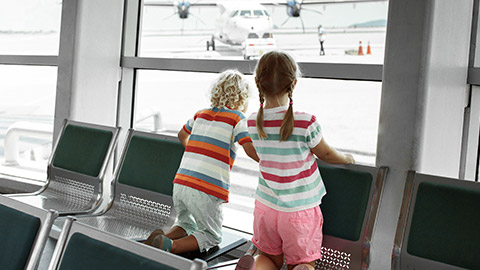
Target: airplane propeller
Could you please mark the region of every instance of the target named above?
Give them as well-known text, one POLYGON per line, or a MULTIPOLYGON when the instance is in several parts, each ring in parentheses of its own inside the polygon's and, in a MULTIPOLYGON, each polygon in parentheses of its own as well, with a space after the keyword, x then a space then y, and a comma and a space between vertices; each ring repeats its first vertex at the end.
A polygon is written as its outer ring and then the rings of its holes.
POLYGON ((166 20, 171 18, 172 17, 176 15, 176 12, 173 13, 162 19, 162 20, 166 20))
POLYGON ((184 19, 188 18, 189 13, 190 3, 189 1, 184 1, 180 2, 180 1, 176 3, 177 11, 179 18, 184 19))
MULTIPOLYGON (((196 2, 191 4, 190 1, 186 1, 182 0, 184 1, 180 1, 173 3, 173 4, 175 8, 174 12, 170 15, 162 19, 165 20, 169 19, 177 14, 180 19, 182 19, 181 33, 183 34, 184 26, 184 22, 183 20, 188 18, 190 15, 199 21, 203 24, 206 25, 206 23, 200 18, 194 14, 190 12, 189 8, 193 5, 194 5, 203 0, 200 0, 196 2)), ((150 5, 154 5, 156 4, 152 4, 150 5)))
POLYGON ((293 0, 287 0, 286 6, 287 10, 286 9, 288 17, 287 18, 281 25, 282 27, 285 23, 289 22, 288 21, 291 17, 298 18, 300 19, 302 26, 303 33, 305 33, 305 29, 304 22, 301 16, 301 9, 320 14, 324 14, 316 10, 306 8, 302 8, 303 1, 293 0))

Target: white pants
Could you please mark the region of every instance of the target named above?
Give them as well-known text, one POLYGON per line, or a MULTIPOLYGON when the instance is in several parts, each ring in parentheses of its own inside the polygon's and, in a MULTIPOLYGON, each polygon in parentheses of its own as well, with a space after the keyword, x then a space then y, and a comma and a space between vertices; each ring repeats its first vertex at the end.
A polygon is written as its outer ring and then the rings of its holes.
POLYGON ((200 251, 203 252, 217 245, 222 242, 223 204, 224 201, 216 197, 190 187, 178 184, 174 184, 173 191, 173 197, 174 207, 177 213, 177 218, 175 225, 184 229, 188 235, 192 235, 196 238, 200 251))

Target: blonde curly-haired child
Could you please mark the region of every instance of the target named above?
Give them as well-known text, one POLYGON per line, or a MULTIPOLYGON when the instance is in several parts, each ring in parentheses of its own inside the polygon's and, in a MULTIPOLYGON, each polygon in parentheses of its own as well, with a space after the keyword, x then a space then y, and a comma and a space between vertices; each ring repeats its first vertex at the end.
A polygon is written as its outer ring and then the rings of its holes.
POLYGON ((211 86, 210 95, 211 107, 197 112, 183 127, 178 134, 179 141, 185 146, 185 152, 174 180, 173 195, 174 206, 177 213, 177 220, 174 226, 165 234, 160 230, 153 231, 145 243, 176 254, 198 250, 202 252, 207 251, 221 242, 222 236, 221 226, 223 221, 222 204, 228 202, 230 182, 229 176, 236 156, 237 142, 243 147, 247 155, 258 162, 258 158, 247 130, 246 119, 244 115, 248 106, 249 86, 243 75, 235 70, 227 70, 220 74, 211 86))

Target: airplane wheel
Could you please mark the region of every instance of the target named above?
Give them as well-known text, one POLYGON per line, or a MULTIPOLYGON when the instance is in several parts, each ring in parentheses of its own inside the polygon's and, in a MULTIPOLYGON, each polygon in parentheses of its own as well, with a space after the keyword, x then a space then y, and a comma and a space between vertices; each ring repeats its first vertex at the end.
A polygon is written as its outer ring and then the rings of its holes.
POLYGON ((211 45, 213 51, 215 51, 215 41, 213 37, 213 35, 210 42, 210 46, 211 45))
POLYGON ((208 41, 206 42, 207 46, 207 51, 209 51, 210 46, 210 42, 208 41))

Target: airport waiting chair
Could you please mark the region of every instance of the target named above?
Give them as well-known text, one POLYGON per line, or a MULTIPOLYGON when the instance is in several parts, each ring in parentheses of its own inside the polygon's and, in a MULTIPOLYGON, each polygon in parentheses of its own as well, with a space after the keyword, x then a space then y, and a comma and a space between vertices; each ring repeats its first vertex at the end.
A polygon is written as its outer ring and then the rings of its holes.
POLYGON ((436 269, 441 270, 480 269, 480 262, 478 255, 480 248, 480 213, 478 206, 480 199, 480 183, 417 173, 409 170, 405 186, 403 199, 395 237, 392 258, 392 269, 436 269))
POLYGON ((37 208, 0 194, 0 269, 5 270, 14 270, 23 269, 32 270, 37 268, 51 228, 54 220, 59 215, 56 211, 37 208))
POLYGON ((374 167, 359 165, 333 165, 317 160, 318 165, 327 193, 322 199, 321 208, 324 220, 323 229, 322 259, 316 262, 316 269, 367 269, 370 261, 370 245, 383 188, 388 169, 387 167, 374 167))
MULTIPOLYGON (((168 230, 174 223, 176 216, 173 206, 172 194, 173 186, 173 181, 183 156, 184 148, 176 137, 144 132, 130 129, 127 138, 121 159, 116 170, 114 182, 113 203, 105 212, 94 216, 77 217, 78 221, 125 238, 138 241, 143 241, 156 229, 168 230)), ((247 242, 247 240, 224 232, 224 240, 219 247, 206 254, 185 254, 187 258, 199 257, 205 260, 209 261, 247 242)))
POLYGON ((48 270, 82 270, 80 269, 99 270, 138 269, 147 270, 171 270, 175 269, 184 270, 198 270, 207 269, 207 263, 199 259, 191 260, 130 240, 121 237, 78 222, 72 217, 68 217, 65 222, 50 262, 48 270))
POLYGON ((65 119, 61 132, 55 145, 47 167, 47 184, 35 193, 9 194, 8 196, 28 204, 44 209, 55 209, 61 216, 92 213, 98 207, 101 200, 103 183, 106 178, 106 172, 118 139, 119 128, 80 122, 65 119))
POLYGON ((118 162, 113 184, 113 200, 111 206, 105 211, 99 215, 78 217, 78 221, 128 239, 145 240, 152 231, 159 228, 166 229, 173 225, 175 218, 175 212, 172 206, 173 202, 172 198, 173 180, 183 154, 184 148, 176 138, 129 129, 121 158, 118 162))

